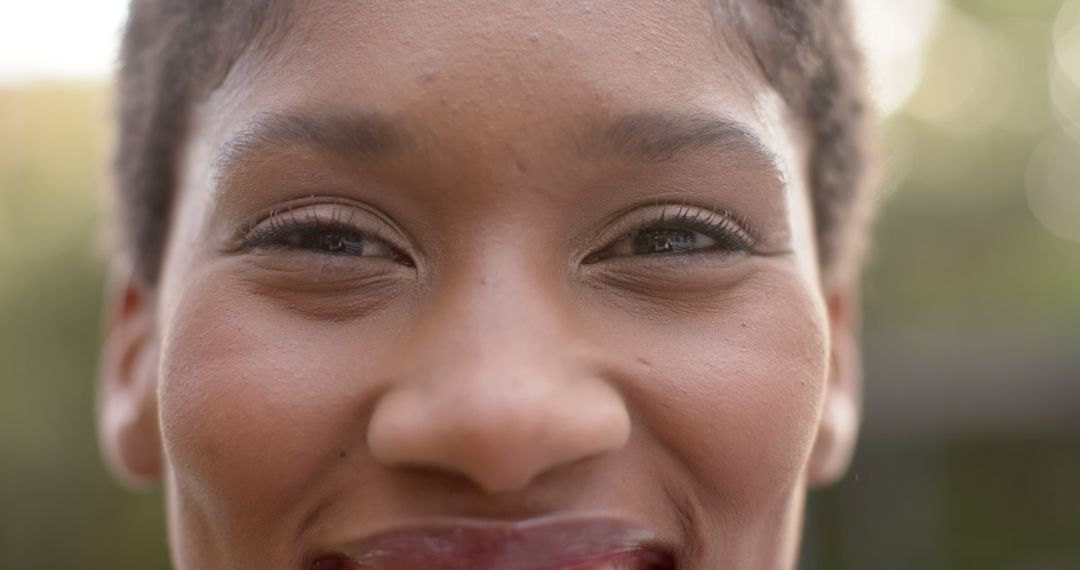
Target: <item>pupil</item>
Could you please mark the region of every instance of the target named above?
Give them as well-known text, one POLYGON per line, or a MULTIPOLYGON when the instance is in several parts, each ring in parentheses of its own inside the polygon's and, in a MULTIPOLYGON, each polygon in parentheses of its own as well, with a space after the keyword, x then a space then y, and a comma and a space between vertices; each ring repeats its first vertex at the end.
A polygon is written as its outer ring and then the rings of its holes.
POLYGON ((321 250, 332 253, 346 253, 355 254, 360 252, 363 248, 362 241, 358 239, 350 239, 349 237, 339 233, 327 233, 320 236, 318 246, 321 250))
POLYGON ((323 237, 322 249, 333 252, 340 251, 343 247, 343 243, 341 237, 336 234, 328 234, 323 237))
POLYGON ((637 254, 650 254, 686 251, 695 247, 695 234, 689 231, 679 230, 658 229, 645 231, 634 237, 634 249, 637 254))

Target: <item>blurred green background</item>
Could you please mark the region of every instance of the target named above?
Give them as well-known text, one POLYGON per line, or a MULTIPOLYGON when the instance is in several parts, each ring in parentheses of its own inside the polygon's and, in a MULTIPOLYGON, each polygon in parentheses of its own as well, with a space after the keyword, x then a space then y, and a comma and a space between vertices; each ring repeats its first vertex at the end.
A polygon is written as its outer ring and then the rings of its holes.
MULTIPOLYGON (((1080 3, 1055 0, 954 0, 937 11, 921 81, 903 107, 882 121, 887 153, 884 210, 865 290, 866 418, 859 451, 849 476, 838 486, 811 496, 803 567, 807 570, 975 569, 1080 570, 1080 3)), ((0 87, 0 568, 167 568, 160 492, 131 496, 112 483, 99 458, 93 423, 94 381, 103 281, 100 196, 107 181, 112 134, 109 86, 103 82, 34 83, 0 87)))

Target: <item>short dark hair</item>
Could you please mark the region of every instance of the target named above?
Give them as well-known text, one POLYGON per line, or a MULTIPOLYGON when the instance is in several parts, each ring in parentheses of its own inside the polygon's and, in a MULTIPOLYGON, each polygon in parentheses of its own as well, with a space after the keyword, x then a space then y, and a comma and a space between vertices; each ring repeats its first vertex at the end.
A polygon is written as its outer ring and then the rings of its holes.
MULTIPOLYGON (((158 281, 175 191, 178 163, 192 109, 218 87, 242 54, 286 27, 290 2, 286 0, 133 0, 122 46, 118 86, 119 138, 115 161, 116 207, 123 230, 118 239, 136 277, 150 286, 158 281)), ((793 112, 802 119, 811 141, 808 181, 812 198, 820 264, 827 279, 839 273, 852 274, 858 267, 871 200, 867 172, 872 152, 867 135, 871 121, 861 57, 847 0, 716 0, 715 6, 733 15, 749 47, 748 56, 793 112)))

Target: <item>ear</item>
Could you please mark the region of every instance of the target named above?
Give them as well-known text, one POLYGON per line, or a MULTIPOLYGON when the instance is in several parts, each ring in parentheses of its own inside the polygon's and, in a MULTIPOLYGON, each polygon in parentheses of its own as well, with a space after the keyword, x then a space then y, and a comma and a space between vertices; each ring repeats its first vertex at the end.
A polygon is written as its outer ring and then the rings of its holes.
POLYGON ((99 441, 107 464, 117 479, 133 488, 143 488, 157 481, 161 477, 162 459, 157 404, 157 342, 154 304, 151 290, 134 279, 127 271, 120 275, 113 275, 108 288, 105 321, 105 336, 99 373, 97 418, 99 441))
POLYGON ((831 339, 829 375, 823 410, 808 467, 808 482, 813 487, 827 486, 839 480, 847 470, 854 451, 861 411, 861 391, 862 383, 861 360, 859 345, 859 300, 857 290, 854 286, 836 288, 827 294, 826 300, 829 314, 831 339))

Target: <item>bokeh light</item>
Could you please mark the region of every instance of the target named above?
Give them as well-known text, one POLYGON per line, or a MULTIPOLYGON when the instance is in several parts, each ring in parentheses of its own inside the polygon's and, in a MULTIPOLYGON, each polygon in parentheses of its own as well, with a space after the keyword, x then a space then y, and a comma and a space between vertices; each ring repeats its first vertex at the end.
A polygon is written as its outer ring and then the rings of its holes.
POLYGON ((1048 75, 1049 91, 1054 113, 1062 129, 1080 141, 1080 87, 1069 78, 1055 59, 1049 66, 1048 75))
POLYGON ((868 62, 871 85, 880 114, 887 116, 899 110, 918 85, 922 74, 925 42, 937 18, 940 5, 940 0, 859 0, 854 3, 860 39, 865 49, 868 62))
POLYGON ((940 12, 940 20, 928 42, 936 60, 927 69, 917 92, 906 109, 909 114, 941 129, 959 134, 981 131, 991 127, 1003 114, 1012 100, 1013 80, 1017 64, 994 30, 989 29, 973 17, 953 8, 945 7, 940 12))
POLYGON ((1052 37, 1054 49, 1055 62, 1077 87, 1080 87, 1080 0, 1069 0, 1062 5, 1053 24, 1053 33, 1052 37))
POLYGON ((111 72, 115 61, 121 28, 126 18, 128 0, 0 0, 0 83, 21 83, 35 80, 59 78, 100 80, 111 72))
POLYGON ((1027 196, 1030 209, 1045 229, 1057 236, 1080 243, 1080 142, 1061 132, 1050 136, 1037 147, 1030 161, 1027 176, 1027 196))
POLYGON ((1061 7, 1053 24, 1053 55, 1049 71, 1049 88, 1054 110, 1062 124, 1063 128, 1075 138, 1080 141, 1080 0, 1071 0, 1061 7))

